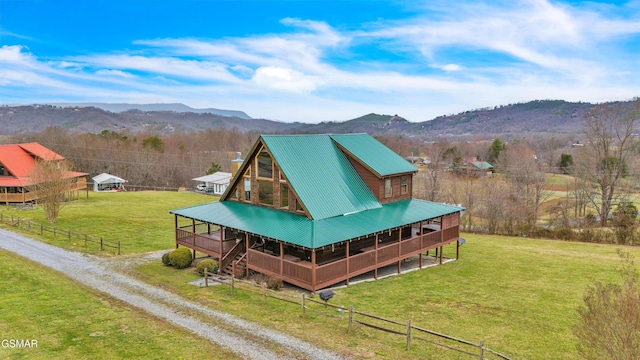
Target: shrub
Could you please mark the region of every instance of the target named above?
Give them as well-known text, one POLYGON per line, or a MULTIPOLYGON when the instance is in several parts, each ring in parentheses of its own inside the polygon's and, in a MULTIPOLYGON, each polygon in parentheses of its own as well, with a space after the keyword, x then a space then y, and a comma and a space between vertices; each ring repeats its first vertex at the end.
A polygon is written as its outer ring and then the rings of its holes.
POLYGON ((206 269, 208 273, 212 274, 216 273, 219 267, 218 261, 211 259, 205 259, 197 263, 196 268, 197 272, 202 276, 204 276, 204 270, 206 269))
POLYGON ((171 266, 170 256, 170 252, 168 252, 162 255, 162 261, 163 265, 167 266, 171 266))
POLYGON ((282 280, 280 279, 275 278, 271 277, 268 277, 266 283, 267 288, 273 290, 280 290, 284 285, 282 280))
POLYGON ((178 269, 182 269, 186 268, 190 266, 193 260, 192 254, 190 249, 185 247, 181 247, 171 251, 169 257, 171 265, 172 265, 178 269))

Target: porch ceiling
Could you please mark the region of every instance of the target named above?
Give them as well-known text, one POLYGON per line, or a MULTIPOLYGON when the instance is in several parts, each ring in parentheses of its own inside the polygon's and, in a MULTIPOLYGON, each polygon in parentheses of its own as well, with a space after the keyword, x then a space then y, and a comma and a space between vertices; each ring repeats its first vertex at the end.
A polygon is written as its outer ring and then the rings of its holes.
POLYGON ((194 206, 170 211, 170 213, 183 217, 232 228, 312 249, 318 248, 378 232, 411 224, 464 210, 465 208, 420 200, 412 199, 386 204, 380 208, 368 210, 344 216, 338 216, 321 220, 311 220, 301 215, 273 209, 232 201, 217 202, 194 206))

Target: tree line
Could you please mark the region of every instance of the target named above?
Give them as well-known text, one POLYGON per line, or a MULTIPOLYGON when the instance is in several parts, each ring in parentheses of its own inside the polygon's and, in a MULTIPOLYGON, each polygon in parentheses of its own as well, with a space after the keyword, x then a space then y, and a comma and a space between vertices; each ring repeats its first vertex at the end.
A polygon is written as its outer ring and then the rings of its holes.
MULTIPOLYGON (((505 141, 499 138, 464 141, 449 139, 427 142, 420 138, 398 135, 377 136, 378 140, 402 156, 416 155, 425 161, 415 179, 413 188, 415 197, 432 201, 460 204, 466 208, 461 224, 463 230, 530 236, 543 235, 551 229, 562 229, 561 237, 573 236, 572 228, 585 228, 597 223, 601 226, 615 225, 617 241, 634 242, 635 236, 634 194, 639 187, 640 151, 637 125, 640 112, 640 100, 631 103, 601 105, 584 114, 584 133, 560 137, 523 136, 505 141), (474 161, 487 162, 493 166, 493 173, 488 176, 469 165, 474 161), (565 181, 554 185, 552 173, 565 181)), ((98 134, 80 133, 57 127, 51 127, 39 132, 21 136, 9 142, 38 142, 65 157, 79 171, 86 172, 93 176, 105 172, 124 178, 133 186, 144 188, 192 188, 195 184, 191 179, 217 170, 230 171, 230 164, 238 151, 245 155, 259 136, 258 132, 218 129, 162 136, 155 133, 104 130, 98 134)))

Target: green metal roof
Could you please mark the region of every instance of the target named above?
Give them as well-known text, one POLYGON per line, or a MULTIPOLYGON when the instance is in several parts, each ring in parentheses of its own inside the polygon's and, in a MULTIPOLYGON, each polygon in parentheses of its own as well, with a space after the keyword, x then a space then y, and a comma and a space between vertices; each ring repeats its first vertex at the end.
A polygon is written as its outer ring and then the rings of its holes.
POLYGON ((471 163, 478 168, 483 170, 487 170, 495 168, 489 163, 484 161, 476 161, 471 163))
POLYGON ((414 166, 371 136, 367 134, 341 134, 339 135, 330 135, 339 145, 379 175, 384 176, 401 173, 417 172, 419 170, 414 166))
POLYGON ((318 220, 382 207, 380 203, 348 160, 345 154, 334 144, 329 135, 261 135, 262 140, 285 175, 289 183, 313 219, 318 220))
POLYGON ((462 211, 461 207, 412 199, 386 204, 381 207, 344 216, 337 216, 320 220, 311 220, 301 215, 239 202, 231 201, 217 202, 169 211, 180 216, 236 229, 308 248, 314 249, 382 231, 457 212, 462 211))

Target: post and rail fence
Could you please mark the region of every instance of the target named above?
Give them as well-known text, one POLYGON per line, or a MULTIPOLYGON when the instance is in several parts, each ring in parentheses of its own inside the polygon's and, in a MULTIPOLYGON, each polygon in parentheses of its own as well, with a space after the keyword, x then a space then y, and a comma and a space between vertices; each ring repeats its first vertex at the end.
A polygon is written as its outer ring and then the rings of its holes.
POLYGON ((45 236, 45 233, 52 234, 54 240, 59 239, 65 239, 69 242, 75 240, 83 243, 83 247, 87 248, 91 245, 95 245, 101 251, 106 251, 106 249, 112 249, 115 254, 120 255, 121 253, 121 242, 104 240, 103 238, 81 233, 74 232, 47 225, 40 224, 27 219, 22 219, 12 215, 7 217, 0 212, 0 223, 22 228, 23 230, 38 232, 40 236, 45 236))
POLYGON ((218 275, 214 276, 205 269, 204 275, 205 286, 209 286, 209 280, 231 286, 231 295, 235 295, 235 289, 238 284, 243 285, 242 290, 256 293, 262 296, 264 303, 270 298, 289 303, 295 305, 301 309, 301 317, 306 318, 307 311, 341 320, 348 321, 347 333, 351 333, 355 323, 367 328, 401 336, 406 339, 406 350, 410 350, 412 341, 416 340, 483 360, 484 359, 496 359, 510 360, 510 358, 487 347, 482 339, 477 343, 461 339, 414 325, 411 320, 401 322, 355 310, 353 306, 345 307, 331 304, 308 297, 305 292, 299 296, 295 296, 268 289, 263 283, 257 291, 255 283, 233 277, 229 279, 218 275), (338 315, 324 310, 329 308, 336 309, 338 315), (309 305, 316 304, 315 308, 309 305))

